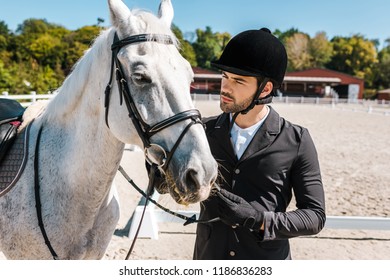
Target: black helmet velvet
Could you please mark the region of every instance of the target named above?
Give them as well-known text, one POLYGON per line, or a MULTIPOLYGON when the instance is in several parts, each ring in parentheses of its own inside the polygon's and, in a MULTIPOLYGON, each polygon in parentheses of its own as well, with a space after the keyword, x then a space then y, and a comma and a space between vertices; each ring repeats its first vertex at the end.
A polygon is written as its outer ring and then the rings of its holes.
POLYGON ((287 54, 284 46, 266 27, 259 30, 250 30, 240 33, 231 39, 225 48, 221 56, 217 61, 213 61, 212 65, 224 71, 244 76, 253 76, 268 77, 274 83, 274 87, 277 88, 282 84, 286 70, 287 64, 287 54))

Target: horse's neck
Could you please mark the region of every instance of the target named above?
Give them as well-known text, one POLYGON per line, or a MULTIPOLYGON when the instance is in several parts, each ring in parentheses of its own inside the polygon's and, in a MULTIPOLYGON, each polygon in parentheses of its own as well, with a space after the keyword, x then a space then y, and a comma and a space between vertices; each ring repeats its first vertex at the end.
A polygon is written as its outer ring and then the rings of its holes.
POLYGON ((57 95, 47 107, 43 120, 43 124, 47 133, 62 143, 58 150, 65 162, 61 164, 66 167, 67 176, 81 176, 75 174, 83 174, 84 178, 75 178, 75 180, 85 180, 84 184, 93 184, 95 180, 109 184, 115 174, 117 166, 122 156, 124 144, 120 142, 111 134, 104 121, 104 90, 109 78, 110 55, 107 39, 108 31, 96 40, 94 45, 78 63, 73 72, 66 80, 57 95))
POLYGON ((98 37, 93 45, 77 63, 72 72, 65 80, 63 84, 58 91, 57 95, 48 105, 45 114, 46 119, 50 122, 64 122, 69 123, 69 119, 80 117, 84 114, 88 114, 101 115, 104 93, 105 83, 109 81, 111 59, 110 46, 110 39, 112 31, 107 30, 98 37))

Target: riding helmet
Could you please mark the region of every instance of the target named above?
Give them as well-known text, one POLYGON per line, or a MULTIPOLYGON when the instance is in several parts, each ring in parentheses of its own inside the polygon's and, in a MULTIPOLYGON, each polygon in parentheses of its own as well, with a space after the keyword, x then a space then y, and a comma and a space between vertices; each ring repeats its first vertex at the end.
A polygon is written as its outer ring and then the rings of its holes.
POLYGON ((267 77, 274 83, 274 88, 279 88, 283 81, 287 65, 287 54, 284 46, 267 28, 263 28, 259 30, 250 30, 242 32, 232 38, 228 43, 219 59, 212 62, 212 65, 221 70, 244 76, 267 77))

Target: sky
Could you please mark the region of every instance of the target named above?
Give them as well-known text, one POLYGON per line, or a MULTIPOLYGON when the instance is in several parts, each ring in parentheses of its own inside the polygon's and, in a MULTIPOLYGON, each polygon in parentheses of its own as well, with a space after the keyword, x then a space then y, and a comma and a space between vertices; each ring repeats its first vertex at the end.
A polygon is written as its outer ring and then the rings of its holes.
MULTIPOLYGON (((209 25, 213 32, 227 32, 234 36, 240 32, 249 29, 258 29, 262 27, 267 27, 272 31, 278 29, 284 32, 291 28, 295 28, 308 34, 312 37, 318 32, 325 31, 329 40, 336 36, 351 36, 355 34, 363 35, 367 39, 378 39, 380 43, 380 49, 385 46, 385 40, 390 37, 390 0, 254 0, 172 0, 175 11, 174 23, 184 34, 194 32, 197 28, 204 29, 209 25)), ((4 21, 10 30, 15 31, 18 25, 26 19, 31 18, 45 19, 49 22, 61 25, 70 30, 75 30, 83 26, 97 24, 97 17, 105 19, 104 26, 109 26, 108 0, 0 0, 0 21, 4 21)), ((145 9, 157 13, 160 0, 124 0, 128 7, 145 9)))

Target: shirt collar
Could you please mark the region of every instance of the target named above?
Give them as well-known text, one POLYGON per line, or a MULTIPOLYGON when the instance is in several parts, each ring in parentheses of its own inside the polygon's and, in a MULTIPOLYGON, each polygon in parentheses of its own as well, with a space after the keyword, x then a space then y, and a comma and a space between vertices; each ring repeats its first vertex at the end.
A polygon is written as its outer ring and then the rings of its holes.
MULTIPOLYGON (((264 123, 270 112, 270 109, 267 105, 267 112, 265 116, 258 122, 251 126, 247 128, 241 128, 235 123, 234 123, 232 128, 231 135, 234 138, 239 132, 242 136, 244 134, 250 137, 252 137, 261 125, 264 123)), ((230 121, 232 121, 232 114, 230 114, 230 121)))

